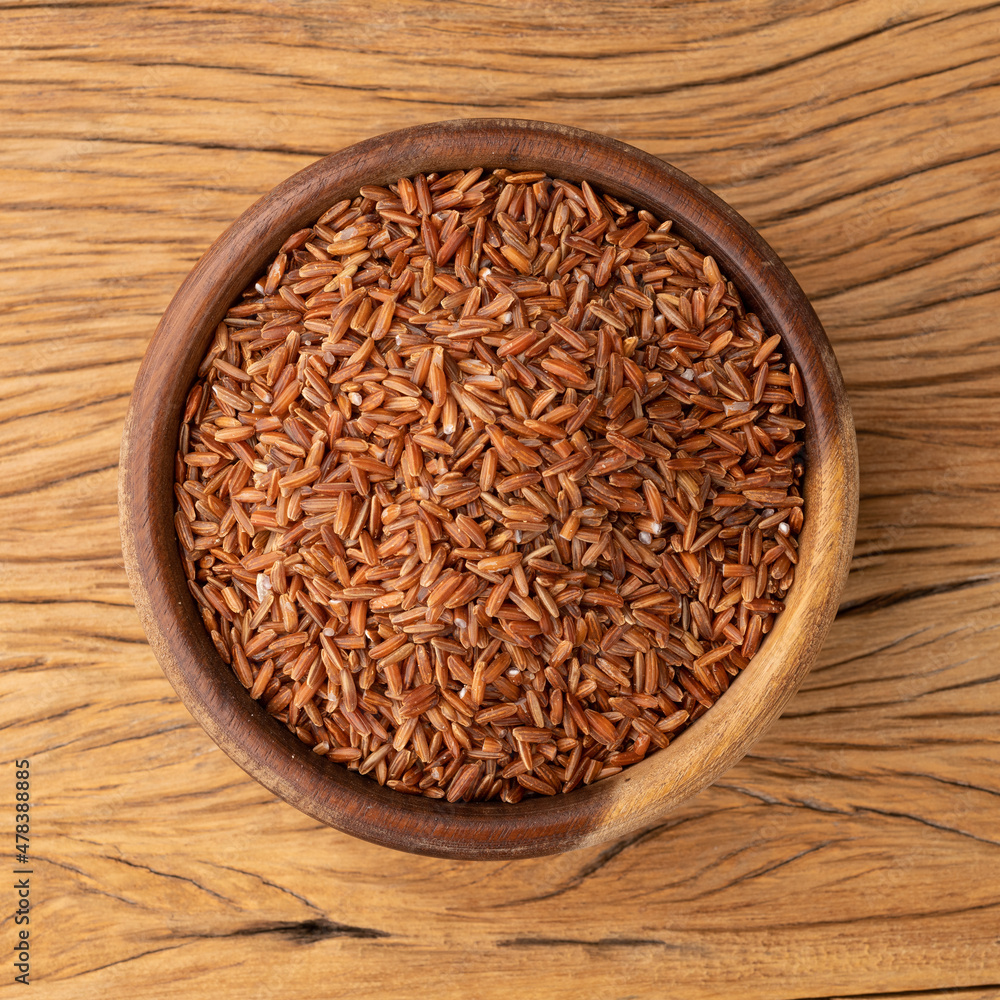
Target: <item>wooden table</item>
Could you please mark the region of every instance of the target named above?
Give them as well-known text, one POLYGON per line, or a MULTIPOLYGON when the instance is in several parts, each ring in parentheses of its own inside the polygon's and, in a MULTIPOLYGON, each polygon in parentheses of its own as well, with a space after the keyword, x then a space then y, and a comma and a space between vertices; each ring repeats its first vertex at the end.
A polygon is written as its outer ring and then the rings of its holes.
MULTIPOLYGON (((1000 633, 998 252, 1000 43, 996 5, 926 0, 754 3, 393 3, 104 4, 84 2, 6 5, 0 18, 6 48, 0 129, 3 355, 0 423, 2 800, 13 797, 16 759, 30 758, 30 982, 43 998, 126 997, 641 998, 1000 997, 1000 633), (218 233, 260 194, 316 157, 370 135, 423 120, 502 114, 568 123, 617 136, 666 159, 708 184, 762 231, 808 291, 839 355, 854 405, 861 459, 862 500, 856 557, 841 612, 818 664, 771 734, 717 784, 651 829, 605 848, 516 863, 449 863, 381 850, 322 827, 270 795, 220 753, 179 703, 150 653, 132 606, 118 544, 115 489, 120 432, 137 366, 158 317, 186 272, 218 233)), ((18 875, 3 877, 0 995, 21 995, 12 964, 18 875)), ((6 807, 4 868, 14 870, 14 816, 6 807)))

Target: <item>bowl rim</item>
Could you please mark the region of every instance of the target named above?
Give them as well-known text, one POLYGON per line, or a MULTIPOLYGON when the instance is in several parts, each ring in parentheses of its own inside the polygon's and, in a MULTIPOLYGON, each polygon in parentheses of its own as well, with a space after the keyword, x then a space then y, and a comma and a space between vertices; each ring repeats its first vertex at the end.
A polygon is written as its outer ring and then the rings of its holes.
POLYGON ((190 712, 226 754, 263 785, 310 816, 351 835, 396 849, 448 858, 499 859, 538 856, 606 842, 651 824, 738 761, 770 725, 811 667, 837 610, 853 547, 858 501, 857 444, 844 382, 826 334, 800 286, 765 240, 721 198, 670 164, 613 138, 559 124, 515 119, 482 118, 437 122, 384 133, 321 158, 285 180, 251 206, 216 240, 181 284, 153 334, 139 370, 123 433, 119 482, 120 525, 125 563, 137 611, 160 666, 190 712), (718 702, 665 749, 601 782, 561 795, 509 805, 499 803, 451 804, 392 791, 316 755, 251 699, 213 648, 188 592, 173 531, 173 468, 176 430, 195 367, 224 312, 291 233, 314 221, 325 208, 365 183, 385 183, 423 171, 462 167, 546 169, 550 175, 577 182, 587 180, 604 191, 674 220, 677 231, 715 259, 768 329, 780 331, 807 387, 806 508, 799 571, 785 608, 757 654, 718 702))

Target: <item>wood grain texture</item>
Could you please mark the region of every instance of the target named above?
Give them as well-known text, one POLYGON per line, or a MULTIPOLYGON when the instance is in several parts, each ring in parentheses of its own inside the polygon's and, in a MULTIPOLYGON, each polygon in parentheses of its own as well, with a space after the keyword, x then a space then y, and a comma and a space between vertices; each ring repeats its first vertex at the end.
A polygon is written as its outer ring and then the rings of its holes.
MULTIPOLYGON (((33 980, 40 997, 282 997, 293 983, 322 984, 332 995, 521 997, 980 998, 1000 996, 1000 638, 999 351, 994 325, 1000 291, 997 5, 969 0, 656 4, 364 4, 74 3, 3 5, 0 15, 7 51, 0 94, 0 295, 3 305, 0 434, 3 782, 15 757, 33 759, 33 980), (274 798, 220 753, 179 703, 152 657, 130 602, 117 535, 115 489, 120 432, 139 361, 160 313, 203 249, 254 199, 313 158, 388 129, 445 117, 528 116, 605 132, 667 159, 714 189, 762 231, 808 292, 843 366, 859 433, 862 497, 857 551, 841 611, 816 668, 755 753, 663 823, 611 846, 534 861, 472 865, 413 858, 330 832, 274 798)), ((4 897, 3 954, 10 954, 13 897, 4 897)), ((5 963, 0 995, 17 991, 5 963)))

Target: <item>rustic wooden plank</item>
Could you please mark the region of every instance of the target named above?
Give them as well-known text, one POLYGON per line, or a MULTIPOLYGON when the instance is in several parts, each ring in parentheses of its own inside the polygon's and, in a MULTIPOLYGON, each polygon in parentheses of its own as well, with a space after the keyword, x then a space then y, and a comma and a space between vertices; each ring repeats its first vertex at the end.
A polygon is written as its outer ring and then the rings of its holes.
POLYGON ((379 996, 870 998, 979 1000, 1000 995, 1000 845, 998 423, 1000 245, 996 236, 1000 54, 994 4, 932 0, 633 6, 614 3, 337 5, 335 12, 270 2, 141 5, 75 1, 0 6, 7 55, 0 92, 0 295, 4 319, 0 384, 0 726, 4 762, 30 755, 34 786, 33 979, 45 997, 277 997, 302 980, 379 996), (389 128, 442 118, 506 114, 565 122, 618 136, 675 163, 714 188, 764 233, 811 296, 843 366, 859 431, 863 499, 854 564, 840 615, 818 665, 775 728, 736 769, 662 824, 631 840, 540 861, 472 866, 404 856, 330 832, 265 792, 217 750, 178 702, 147 648, 128 595, 117 537, 115 491, 120 429, 136 368, 154 324, 185 273, 226 224, 275 183, 320 155, 389 128))
MULTIPOLYGON (((921 969, 962 967, 984 952, 996 931, 996 883, 980 875, 993 869, 999 843, 993 818, 1000 789, 988 750, 996 746, 995 711, 972 711, 967 692, 996 680, 987 671, 997 651, 994 586, 958 629, 936 624, 916 633, 903 605, 845 619, 795 705, 745 762, 663 825, 622 843, 543 861, 459 866, 387 852, 322 829, 242 778, 174 703, 154 664, 106 639, 75 635, 73 657, 95 649, 94 663, 68 676, 58 661, 32 678, 51 694, 32 730, 42 722, 61 754, 40 758, 82 775, 73 788, 53 786, 45 802, 53 860, 71 857, 76 873, 52 865, 44 874, 62 887, 59 922, 82 929, 100 912, 112 925, 126 920, 129 928, 93 948, 63 951, 56 979, 137 954, 170 928, 169 941, 198 945, 201 938, 226 937, 228 955, 255 953, 257 933, 314 943, 335 938, 338 949, 321 962, 332 971, 344 957, 339 948, 407 948, 407 961, 429 973, 436 941, 478 948, 498 973, 512 954, 526 964, 544 947, 589 955, 609 976, 652 948, 691 969, 677 982, 694 985, 697 962, 720 983, 740 981, 729 955, 767 951, 781 935, 795 942, 796 958, 759 970, 755 996, 821 984, 826 996, 854 981, 896 989, 921 969), (113 738, 93 715, 109 668, 127 675, 133 724, 117 722, 113 738), (943 937, 915 964, 911 951, 928 920, 943 937), (960 666, 983 647, 982 622, 991 625, 982 676, 969 676, 960 666), (916 675, 899 671, 913 661, 916 643, 939 651, 916 675), (386 939, 312 925, 318 919, 389 933, 386 939), (825 979, 802 956, 820 955, 833 939, 844 951, 825 955, 825 979), (226 838, 219 839, 220 808, 244 819, 226 838), (169 830, 148 822, 169 803, 169 830), (153 765, 142 777, 133 772, 132 753, 153 765), (110 852, 103 831, 113 824, 120 846, 110 852), (141 707, 159 703, 154 731, 141 707), (52 681, 59 673, 75 693, 71 699, 52 681), (253 880, 273 883, 259 899, 253 880), (962 714, 961 740, 955 739, 955 714, 962 714), (858 957, 864 940, 880 946, 858 957), (394 918, 390 926, 371 919, 380 914, 394 918), (865 703, 843 703, 860 692, 865 703), (257 901, 248 918, 246 899, 257 901)), ((188 978, 205 958, 197 947, 171 956, 168 975, 188 978)), ((391 990, 393 958, 360 957, 352 960, 381 970, 370 987, 391 990)), ((921 620, 946 621, 950 596, 923 598, 921 620)), ((141 963, 116 982, 124 988, 143 968, 141 963)), ((650 968, 649 989, 666 983, 650 968)))

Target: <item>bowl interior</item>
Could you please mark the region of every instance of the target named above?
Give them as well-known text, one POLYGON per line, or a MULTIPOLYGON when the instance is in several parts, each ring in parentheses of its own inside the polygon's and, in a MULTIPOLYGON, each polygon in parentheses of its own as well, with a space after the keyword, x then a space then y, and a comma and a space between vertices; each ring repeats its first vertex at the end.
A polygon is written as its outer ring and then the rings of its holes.
POLYGON ((327 824, 374 842, 420 853, 469 859, 535 856, 613 839, 653 821, 736 762, 774 719, 810 667, 835 613, 853 544, 857 502, 857 464, 853 426, 841 376, 828 341, 803 292, 773 251, 741 217, 705 188, 668 164, 612 139, 545 123, 484 119, 430 124, 372 139, 320 160, 288 179, 255 204, 216 241, 181 286, 157 328, 139 372, 123 438, 120 489, 123 546, 136 605, 156 656, 184 703, 217 743, 253 777, 294 805, 327 824), (781 333, 806 387, 806 521, 800 539, 800 561, 786 607, 756 656, 714 707, 665 749, 609 779, 564 795, 519 803, 450 804, 395 792, 317 756, 253 701, 216 654, 187 589, 173 528, 173 461, 178 426, 187 391, 214 330, 235 298, 263 269, 289 234, 313 222, 332 203, 355 194, 362 183, 384 184, 419 172, 472 166, 545 169, 550 175, 593 185, 674 222, 675 230, 717 261, 768 329, 781 333))

